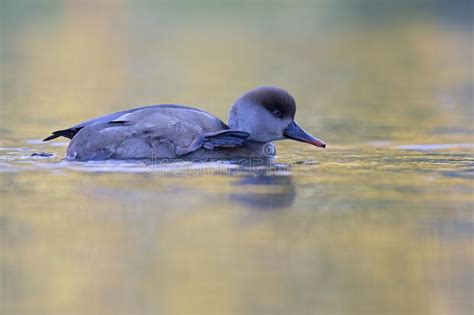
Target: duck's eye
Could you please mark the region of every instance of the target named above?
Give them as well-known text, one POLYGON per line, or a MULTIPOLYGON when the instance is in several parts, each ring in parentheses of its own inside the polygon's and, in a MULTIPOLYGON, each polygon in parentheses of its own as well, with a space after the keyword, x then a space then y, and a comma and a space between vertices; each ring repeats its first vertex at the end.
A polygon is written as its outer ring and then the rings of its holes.
POLYGON ((274 109, 272 112, 272 114, 276 117, 281 118, 282 116, 282 112, 278 109, 274 109))

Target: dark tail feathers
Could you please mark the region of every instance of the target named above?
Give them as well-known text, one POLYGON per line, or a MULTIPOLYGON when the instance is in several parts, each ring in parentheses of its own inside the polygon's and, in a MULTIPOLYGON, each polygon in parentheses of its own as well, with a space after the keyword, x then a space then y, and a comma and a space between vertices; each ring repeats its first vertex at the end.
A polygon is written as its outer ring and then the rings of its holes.
POLYGON ((68 129, 55 131, 51 133, 53 134, 49 136, 42 141, 49 141, 62 136, 63 137, 70 139, 72 139, 79 130, 83 128, 70 128, 68 129))

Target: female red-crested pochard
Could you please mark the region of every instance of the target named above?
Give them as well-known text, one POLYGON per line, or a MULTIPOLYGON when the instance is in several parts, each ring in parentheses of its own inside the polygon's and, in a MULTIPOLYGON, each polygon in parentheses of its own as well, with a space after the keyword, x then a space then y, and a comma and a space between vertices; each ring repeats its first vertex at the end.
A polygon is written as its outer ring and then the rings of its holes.
POLYGON ((230 159, 244 157, 266 158, 276 153, 272 141, 288 139, 304 142, 323 148, 326 146, 324 142, 310 135, 294 121, 296 107, 294 98, 285 90, 275 87, 258 87, 242 95, 231 108, 227 125, 216 117, 204 111, 187 106, 163 104, 147 106, 121 111, 89 120, 67 129, 56 131, 43 141, 51 140, 61 136, 72 139, 68 147, 66 159, 83 161, 88 160, 123 159, 230 159))

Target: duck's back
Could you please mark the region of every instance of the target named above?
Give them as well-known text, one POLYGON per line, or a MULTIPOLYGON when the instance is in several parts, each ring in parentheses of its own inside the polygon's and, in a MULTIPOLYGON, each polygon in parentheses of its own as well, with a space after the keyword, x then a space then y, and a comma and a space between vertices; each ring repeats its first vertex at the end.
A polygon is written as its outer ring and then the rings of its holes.
POLYGON ((68 148, 67 155, 69 159, 84 160, 98 160, 112 158, 122 159, 135 158, 176 158, 176 152, 189 146, 199 135, 212 132, 216 132, 227 129, 226 124, 214 116, 201 110, 189 107, 177 105, 153 105, 115 113, 89 120, 60 132, 75 132, 72 136, 72 140, 68 148))

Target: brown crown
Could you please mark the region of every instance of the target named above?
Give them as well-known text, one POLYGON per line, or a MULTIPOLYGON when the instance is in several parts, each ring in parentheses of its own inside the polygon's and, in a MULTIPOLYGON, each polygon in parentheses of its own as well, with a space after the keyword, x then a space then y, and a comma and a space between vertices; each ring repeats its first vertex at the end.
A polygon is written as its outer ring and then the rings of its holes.
POLYGON ((271 112, 279 111, 282 117, 287 118, 294 118, 296 110, 296 106, 294 98, 286 91, 280 88, 264 86, 256 88, 244 94, 242 97, 244 99, 251 102, 260 104, 264 107, 271 112))

